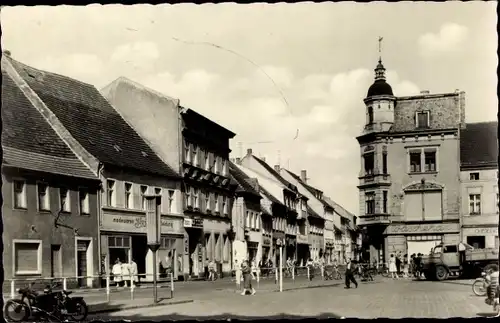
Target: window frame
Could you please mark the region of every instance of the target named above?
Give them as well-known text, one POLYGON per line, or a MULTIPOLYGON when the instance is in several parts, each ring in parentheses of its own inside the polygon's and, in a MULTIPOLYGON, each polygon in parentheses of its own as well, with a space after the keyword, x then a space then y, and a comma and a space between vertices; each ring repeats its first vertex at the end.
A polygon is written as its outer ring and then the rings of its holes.
POLYGON ((78 213, 79 215, 88 216, 90 215, 90 193, 88 188, 81 186, 83 187, 78 187, 78 213), (85 213, 82 207, 82 204, 81 193, 84 192, 86 193, 86 198, 85 198, 87 209, 89 209, 85 213))
POLYGON ((365 215, 372 215, 376 214, 375 206, 376 206, 375 202, 376 196, 376 192, 372 191, 368 192, 365 192, 365 215), (368 202, 373 203, 373 204, 371 208, 373 209, 371 213, 368 212, 368 202), (368 198, 369 196, 373 198, 369 199, 368 198))
POLYGON ((371 152, 364 153, 363 156, 364 176, 373 176, 375 173, 375 161, 376 155, 374 151, 370 151, 371 152), (367 157, 370 157, 368 156, 372 157, 372 167, 371 169, 367 169, 367 157), (370 171, 372 172, 369 172, 370 171))
POLYGON ((174 206, 173 208, 175 201, 175 190, 169 189, 167 191, 168 203, 168 207, 167 205, 168 211, 168 213, 175 213, 174 210, 174 206))
POLYGON ((43 263, 42 259, 43 255, 43 241, 38 239, 12 239, 12 261, 13 259, 12 266, 12 272, 16 276, 42 275, 42 267, 43 263), (25 271, 18 271, 16 267, 16 244, 38 244, 37 257, 37 270, 29 271, 31 270, 25 271))
POLYGON ((37 204, 37 211, 40 212, 51 212, 51 208, 50 201, 51 203, 50 194, 50 187, 48 183, 43 181, 38 181, 36 182, 37 204), (46 199, 47 208, 46 209, 42 209, 41 205, 40 192, 40 185, 44 185, 46 186, 46 190, 44 198, 46 199))
POLYGON ((186 208, 190 208, 192 207, 191 190, 191 186, 186 185, 184 194, 185 196, 184 200, 186 205, 186 208))
POLYGON ((382 213, 385 214, 389 214, 389 193, 388 195, 389 191, 387 190, 383 190, 382 193, 382 213))
POLYGON ((416 128, 421 129, 426 129, 430 128, 430 110, 421 110, 423 111, 419 111, 415 112, 415 124, 416 128), (419 124, 419 115, 421 114, 425 114, 426 116, 426 125, 423 126, 419 124))
POLYGON ((141 210, 145 210, 147 209, 147 205, 146 194, 147 196, 149 189, 149 187, 150 186, 141 184, 139 187, 141 200, 141 210), (147 188, 146 189, 143 193, 143 188, 147 188))
POLYGON ((215 212, 219 212, 220 214, 220 206, 219 199, 220 195, 218 193, 214 193, 214 206, 215 212))
POLYGON ((12 186, 13 198, 12 205, 14 209, 21 210, 27 210, 28 205, 27 196, 27 181, 24 179, 13 179, 12 182, 12 186), (16 186, 16 182, 18 183, 22 183, 23 185, 22 192, 23 205, 17 205, 16 201, 17 199, 16 186))
POLYGON ((106 180, 106 205, 109 207, 116 207, 116 192, 117 182, 115 179, 109 178, 107 179, 106 180), (110 183, 113 183, 111 190, 110 188, 110 183), (110 194, 111 192, 111 196, 110 194))
POLYGON ((193 206, 195 209, 199 209, 200 207, 200 189, 196 187, 191 188, 193 189, 192 195, 193 201, 193 206))
POLYGON ((133 183, 129 182, 125 182, 124 185, 124 190, 125 204, 125 208, 128 209, 134 209, 133 192, 134 187, 133 183), (127 190, 127 185, 130 185, 130 190, 127 190))
POLYGON ((407 168, 408 174, 434 174, 439 172, 439 151, 438 146, 419 146, 413 147, 409 146, 411 147, 406 147, 407 151, 407 168), (434 170, 426 170, 426 153, 434 153, 434 170), (417 155, 415 154, 419 154, 419 164, 420 170, 418 171, 412 170, 412 155, 417 155))
POLYGON ((469 209, 469 215, 481 215, 482 213, 481 206, 482 202, 481 200, 482 198, 481 193, 469 193, 468 199, 469 209), (479 210, 477 211, 476 209, 477 205, 479 210), (474 196, 474 199, 471 199, 472 196, 474 196), (474 206, 471 208, 472 204, 474 206), (477 200, 476 197, 479 197, 477 200))
POLYGON ((480 179, 480 172, 470 172, 469 175, 469 180, 472 181, 479 181, 480 179), (477 178, 472 178, 475 177, 476 177, 475 174, 476 176, 477 174, 477 178))
POLYGON ((68 187, 64 186, 60 186, 58 189, 59 195, 59 202, 60 212, 65 213, 71 213, 71 191, 68 187), (67 193, 66 198, 68 203, 63 204, 62 194, 62 190, 66 190, 67 193), (69 207, 67 208, 69 209, 65 209, 65 206, 69 207))

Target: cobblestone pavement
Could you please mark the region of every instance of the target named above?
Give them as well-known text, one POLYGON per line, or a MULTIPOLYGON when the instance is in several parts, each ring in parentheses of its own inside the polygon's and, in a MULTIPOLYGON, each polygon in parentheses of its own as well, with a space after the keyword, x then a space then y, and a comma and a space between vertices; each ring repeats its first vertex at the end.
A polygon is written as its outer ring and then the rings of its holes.
POLYGON ((253 296, 240 296, 229 290, 215 290, 210 293, 204 293, 192 303, 150 308, 124 310, 119 312, 89 317, 96 319, 159 320, 164 319, 192 317, 246 317, 279 316, 310 316, 376 318, 381 317, 395 318, 410 317, 426 317, 439 318, 488 316, 492 314, 492 309, 484 303, 484 298, 472 295, 471 287, 466 285, 435 282, 403 280, 395 281, 384 279, 379 279, 374 282, 361 283, 358 289, 353 288, 346 290, 340 284, 314 288, 289 290, 282 293, 276 292, 258 292, 253 296))

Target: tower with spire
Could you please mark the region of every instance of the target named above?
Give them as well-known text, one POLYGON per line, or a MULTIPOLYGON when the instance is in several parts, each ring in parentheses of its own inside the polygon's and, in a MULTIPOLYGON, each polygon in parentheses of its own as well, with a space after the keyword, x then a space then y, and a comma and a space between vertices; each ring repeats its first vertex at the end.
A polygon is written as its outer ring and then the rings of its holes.
POLYGON ((377 132, 384 132, 390 129, 394 121, 394 106, 396 102, 396 98, 393 93, 392 88, 386 81, 385 72, 386 70, 382 62, 381 51, 381 46, 382 36, 379 39, 379 58, 378 63, 374 71, 375 73, 374 83, 369 87, 366 98, 364 100, 366 107, 366 121, 364 131, 364 133, 377 132))

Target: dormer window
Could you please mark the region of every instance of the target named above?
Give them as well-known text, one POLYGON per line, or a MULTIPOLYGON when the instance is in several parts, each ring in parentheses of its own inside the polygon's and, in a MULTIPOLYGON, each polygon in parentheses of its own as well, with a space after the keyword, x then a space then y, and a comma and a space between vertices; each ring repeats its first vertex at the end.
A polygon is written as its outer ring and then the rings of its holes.
POLYGON ((429 128, 430 126, 430 113, 431 112, 427 111, 416 112, 416 127, 419 128, 429 128))

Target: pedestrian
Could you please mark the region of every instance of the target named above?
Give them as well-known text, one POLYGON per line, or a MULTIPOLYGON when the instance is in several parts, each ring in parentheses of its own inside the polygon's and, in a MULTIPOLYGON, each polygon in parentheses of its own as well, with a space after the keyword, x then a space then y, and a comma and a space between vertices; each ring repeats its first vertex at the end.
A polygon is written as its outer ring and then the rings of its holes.
POLYGON ((321 276, 323 280, 324 278, 325 262, 324 256, 323 258, 322 256, 319 260, 319 264, 321 272, 321 276))
POLYGON ((308 270, 308 279, 311 281, 313 277, 313 261, 311 257, 309 257, 309 259, 307 261, 306 266, 308 270))
POLYGON ((396 260, 396 259, 393 254, 390 255, 389 264, 389 273, 391 274, 391 278, 395 278, 399 279, 399 277, 397 273, 396 260))
POLYGON ((208 280, 214 281, 215 279, 215 264, 214 260, 210 260, 210 262, 208 264, 208 274, 209 272, 208 280))
POLYGON ((460 242, 458 246, 459 256, 459 263, 460 269, 463 269, 464 264, 466 260, 466 247, 464 243, 462 242, 460 242))
POLYGON ((129 282, 131 277, 130 276, 129 264, 127 263, 122 263, 121 266, 121 271, 123 279, 124 285, 126 287, 130 286, 129 285, 129 282))
POLYGON ((396 256, 395 260, 397 272, 398 277, 400 274, 401 276, 401 256, 399 252, 398 253, 396 256))
POLYGON ((346 264, 345 283, 345 288, 348 289, 350 288, 350 284, 351 282, 355 284, 356 288, 358 287, 358 284, 356 280, 355 281, 354 273, 356 269, 350 258, 347 258, 346 260, 346 264))
POLYGON ((252 275, 251 268, 249 264, 248 260, 244 260, 242 264, 242 271, 244 282, 243 290, 241 294, 242 295, 246 295, 246 291, 250 291, 253 296, 256 292, 255 290, 252 286, 252 275))
POLYGON ((239 266, 238 261, 236 258, 234 266, 235 268, 235 277, 237 289, 240 290, 241 288, 241 281, 242 275, 241 266, 239 266))
POLYGON ((136 285, 139 285, 139 281, 137 265, 135 261, 131 258, 129 265, 129 269, 131 277, 131 278, 136 285))
POLYGON ((122 268, 120 258, 116 259, 115 263, 112 268, 113 279, 116 284, 117 288, 121 286, 122 278, 122 268))

